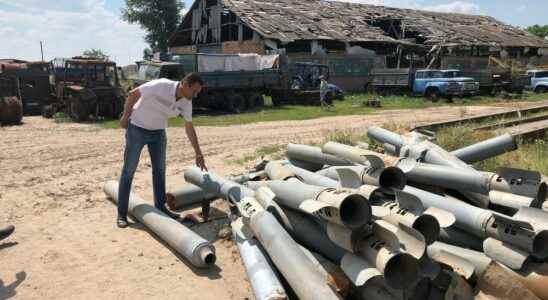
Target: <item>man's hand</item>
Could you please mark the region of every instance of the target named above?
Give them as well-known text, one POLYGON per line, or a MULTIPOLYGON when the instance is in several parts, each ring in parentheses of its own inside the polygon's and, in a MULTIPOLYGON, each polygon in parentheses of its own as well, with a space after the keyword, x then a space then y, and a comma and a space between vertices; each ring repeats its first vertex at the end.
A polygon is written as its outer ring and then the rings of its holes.
POLYGON ((208 171, 203 155, 197 155, 196 158, 196 165, 203 171, 208 171))
POLYGON ((121 118, 119 122, 120 127, 126 129, 128 128, 129 120, 129 116, 127 116, 124 114, 121 118))

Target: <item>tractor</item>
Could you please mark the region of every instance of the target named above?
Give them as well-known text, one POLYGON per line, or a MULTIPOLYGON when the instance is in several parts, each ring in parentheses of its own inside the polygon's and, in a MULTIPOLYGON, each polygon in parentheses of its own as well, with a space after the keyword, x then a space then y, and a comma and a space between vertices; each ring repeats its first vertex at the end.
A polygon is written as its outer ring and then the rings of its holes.
POLYGON ((111 61, 94 58, 82 57, 75 57, 71 59, 57 59, 53 61, 55 80, 55 86, 57 101, 58 102, 48 107, 44 116, 48 117, 52 116, 55 112, 63 111, 73 120, 79 122, 85 122, 92 118, 96 120, 100 118, 118 118, 123 109, 124 99, 124 93, 120 86, 116 64, 111 61))

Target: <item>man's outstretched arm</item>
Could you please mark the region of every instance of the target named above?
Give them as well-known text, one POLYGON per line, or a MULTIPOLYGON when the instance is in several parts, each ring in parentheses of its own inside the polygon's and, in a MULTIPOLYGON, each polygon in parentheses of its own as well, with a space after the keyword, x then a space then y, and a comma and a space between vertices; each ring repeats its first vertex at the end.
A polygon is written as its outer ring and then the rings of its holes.
POLYGON ((196 156, 196 165, 201 169, 206 171, 208 170, 202 153, 200 147, 195 129, 192 122, 185 122, 185 130, 188 138, 194 149, 196 156))

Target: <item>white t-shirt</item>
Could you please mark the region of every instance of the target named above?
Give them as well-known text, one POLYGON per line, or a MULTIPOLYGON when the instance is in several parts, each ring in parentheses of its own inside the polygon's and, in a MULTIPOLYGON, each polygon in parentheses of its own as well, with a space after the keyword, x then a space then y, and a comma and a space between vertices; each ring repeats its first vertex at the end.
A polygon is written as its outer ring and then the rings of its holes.
POLYGON ((138 87, 141 96, 134 106, 131 116, 131 123, 136 126, 150 130, 156 130, 165 129, 168 125, 168 119, 177 116, 181 116, 188 122, 192 122, 192 101, 185 98, 176 101, 176 90, 179 82, 166 79, 157 79, 144 84, 138 87))

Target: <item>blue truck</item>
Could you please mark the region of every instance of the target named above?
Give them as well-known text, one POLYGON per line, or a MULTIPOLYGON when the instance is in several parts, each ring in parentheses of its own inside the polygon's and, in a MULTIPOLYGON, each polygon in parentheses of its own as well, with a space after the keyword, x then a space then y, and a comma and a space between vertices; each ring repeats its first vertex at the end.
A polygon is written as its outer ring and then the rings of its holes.
POLYGON ((368 90, 385 94, 402 92, 410 94, 413 96, 421 96, 426 97, 433 101, 437 101, 442 98, 450 100, 454 97, 463 97, 475 95, 479 93, 479 83, 470 77, 464 77, 461 71, 457 70, 446 70, 424 69, 417 70, 411 69, 372 69, 370 76, 369 81, 367 86, 368 90))
POLYGON ((526 86, 526 89, 533 91, 537 93, 544 93, 548 92, 548 70, 529 70, 528 69, 527 74, 530 78, 530 85, 526 86))

